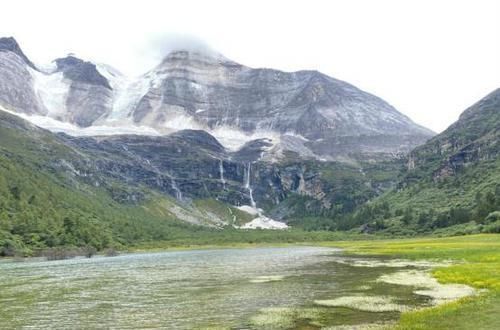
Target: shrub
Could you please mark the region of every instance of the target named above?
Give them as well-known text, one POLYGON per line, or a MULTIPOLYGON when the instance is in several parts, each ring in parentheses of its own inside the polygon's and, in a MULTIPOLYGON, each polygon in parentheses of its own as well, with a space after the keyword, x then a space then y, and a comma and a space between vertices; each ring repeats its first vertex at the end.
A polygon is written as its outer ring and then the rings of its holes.
POLYGON ((485 217, 485 221, 483 221, 487 224, 495 222, 500 220, 500 211, 495 211, 490 213, 485 217))
POLYGON ((500 233, 500 220, 497 221, 489 224, 488 224, 484 226, 482 232, 487 233, 500 233))

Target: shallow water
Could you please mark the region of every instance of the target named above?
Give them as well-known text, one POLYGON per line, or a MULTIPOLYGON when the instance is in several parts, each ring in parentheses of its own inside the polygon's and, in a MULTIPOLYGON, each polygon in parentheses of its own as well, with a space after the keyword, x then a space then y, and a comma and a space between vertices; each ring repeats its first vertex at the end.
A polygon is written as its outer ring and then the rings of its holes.
POLYGON ((340 252, 333 249, 314 247, 289 247, 285 248, 267 248, 185 251, 125 255, 109 258, 79 259, 56 261, 0 262, 0 328, 48 328, 52 329, 99 328, 128 329, 151 328, 178 329, 208 328, 251 329, 318 329, 326 326, 383 323, 397 320, 401 309, 374 311, 348 306, 329 306, 318 302, 332 299, 362 296, 379 296, 390 299, 390 303, 407 308, 430 305, 430 297, 414 294, 412 287, 381 282, 376 280, 384 274, 395 272, 394 267, 357 267, 344 260, 355 257, 339 256, 340 252))

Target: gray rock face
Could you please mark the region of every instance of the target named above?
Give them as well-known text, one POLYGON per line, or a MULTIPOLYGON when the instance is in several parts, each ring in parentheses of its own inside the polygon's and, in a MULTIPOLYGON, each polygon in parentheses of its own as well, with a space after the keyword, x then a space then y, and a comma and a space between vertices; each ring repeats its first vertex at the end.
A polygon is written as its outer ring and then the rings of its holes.
POLYGON ((112 99, 112 94, 110 90, 103 86, 74 81, 71 85, 66 101, 66 105, 68 110, 68 121, 82 127, 89 127, 99 118, 110 111, 112 99))
POLYGON ((408 158, 407 167, 410 174, 416 171, 423 173, 433 172, 432 178, 436 181, 455 175, 467 167, 483 162, 497 159, 500 154, 500 88, 489 94, 479 101, 471 106, 462 113, 457 121, 440 134, 421 146, 412 151, 408 158))
POLYGON ((93 124, 100 117, 110 112, 113 100, 113 92, 107 79, 99 73, 95 64, 83 61, 73 56, 55 60, 57 67, 53 72, 44 72, 36 68, 31 61, 27 58, 13 38, 0 38, 0 105, 10 110, 28 114, 46 115, 58 120, 69 122, 81 127, 87 127, 93 124))
MULTIPOLYGON (((292 159, 278 164, 258 161, 259 149, 266 146, 266 141, 251 142, 236 153, 230 153, 212 137, 204 131, 184 130, 164 137, 138 136, 76 137, 60 135, 59 139, 73 150, 86 157, 79 156, 65 159, 65 165, 82 180, 89 184, 111 189, 120 202, 135 201, 139 192, 146 188, 172 196, 182 203, 188 203, 192 200, 209 198, 219 200, 235 206, 256 204, 277 219, 287 220, 296 216, 318 215, 329 216, 351 212, 358 206, 390 188, 396 177, 390 178, 391 167, 380 167, 371 163, 372 168, 366 168, 367 175, 358 167, 336 162, 305 161, 301 159, 292 159), (116 186, 113 182, 123 183, 129 190, 117 194, 116 186), (381 180, 375 177, 383 172, 388 177, 381 180), (249 193, 249 186, 253 192, 253 197, 249 193)), ((393 166, 398 168, 402 165, 396 162, 393 166)))
POLYGON ((9 51, 14 53, 18 55, 27 65, 36 70, 36 68, 34 64, 29 60, 20 47, 16 40, 12 37, 8 37, 4 38, 0 38, 0 52, 4 51, 5 52, 9 51))
POLYGON ((309 139, 317 139, 335 136, 352 136, 385 134, 400 135, 433 135, 430 131, 415 124, 384 101, 349 84, 327 76, 315 71, 302 71, 289 73, 268 69, 251 69, 223 58, 183 51, 170 53, 161 64, 153 71, 156 83, 146 93, 133 113, 135 122, 142 122, 148 115, 160 121, 168 117, 168 112, 181 109, 186 115, 194 117, 196 121, 207 125, 211 128, 224 125, 236 127, 248 132, 259 129, 276 131, 281 133, 290 132, 299 134, 309 139))
POLYGON ((64 58, 60 58, 55 60, 57 67, 57 71, 61 71, 64 73, 64 77, 74 82, 78 82, 92 85, 101 86, 111 90, 111 87, 106 78, 98 72, 96 65, 82 60, 70 55, 64 58))
MULTIPOLYGON (((303 71, 288 73, 270 69, 253 69, 228 60, 222 56, 201 54, 184 51, 178 51, 169 54, 160 65, 148 74, 149 88, 136 104, 127 109, 136 124, 162 128, 174 122, 185 128, 195 127, 212 130, 236 129, 248 134, 259 132, 270 132, 278 134, 298 135, 306 141, 292 141, 294 150, 305 156, 327 156, 334 159, 353 153, 405 153, 424 142, 434 134, 430 131, 417 125, 384 101, 349 84, 314 71, 303 71)), ((291 145, 281 140, 280 149, 288 149, 291 145)))
POLYGON ((66 98, 66 103, 67 113, 66 117, 68 121, 82 127, 86 127, 90 126, 100 117, 105 114, 109 113, 112 106, 112 89, 107 79, 99 73, 95 64, 81 60, 73 56, 68 57, 55 60, 58 72, 63 72, 64 78, 70 81, 70 86, 66 98))
POLYGON ((35 93, 32 76, 25 61, 17 53, 10 51, 0 51, 0 105, 9 110, 30 114, 45 114, 47 111, 40 103, 39 99, 35 93))

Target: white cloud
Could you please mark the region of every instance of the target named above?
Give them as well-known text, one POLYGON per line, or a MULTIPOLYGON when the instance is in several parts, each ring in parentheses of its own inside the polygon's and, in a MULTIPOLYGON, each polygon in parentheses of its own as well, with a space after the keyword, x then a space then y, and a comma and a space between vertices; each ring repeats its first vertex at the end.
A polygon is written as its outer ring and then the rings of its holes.
POLYGON ((169 53, 174 50, 184 50, 194 52, 217 55, 217 51, 212 48, 207 42, 197 36, 180 33, 168 33, 164 34, 158 34, 153 36, 148 40, 143 49, 144 55, 145 57, 149 57, 154 64, 158 63, 169 53))
MULTIPOLYGON (((444 129, 468 106, 500 85, 500 21, 497 16, 500 11, 500 2, 495 0, 455 1, 344 0, 340 1, 302 0, 249 1, 211 0, 155 1, 97 0, 75 1, 49 0, 45 1, 7 0, 2 5, 1 34, 15 36, 29 57, 38 62, 48 62, 56 57, 72 52, 83 57, 110 64, 129 74, 139 74, 154 66, 172 44, 164 41, 164 36, 195 35, 231 60, 255 67, 272 67, 284 70, 316 69, 335 77, 352 83, 383 98, 416 121, 437 131, 444 129)), ((201 45, 190 38, 189 46, 201 45)))

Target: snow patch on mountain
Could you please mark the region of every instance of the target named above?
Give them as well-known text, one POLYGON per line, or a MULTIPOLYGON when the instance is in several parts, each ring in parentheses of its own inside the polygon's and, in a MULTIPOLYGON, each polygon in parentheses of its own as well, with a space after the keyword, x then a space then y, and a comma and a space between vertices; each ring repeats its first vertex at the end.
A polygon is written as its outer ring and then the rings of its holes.
POLYGON ((208 130, 223 146, 232 151, 237 151, 244 145, 248 142, 259 139, 266 139, 270 140, 273 145, 279 144, 280 138, 280 134, 274 131, 266 130, 257 130, 251 133, 247 133, 237 128, 225 126, 219 126, 212 130, 208 130))
POLYGON ((254 206, 246 205, 243 205, 236 207, 240 210, 247 213, 258 217, 240 227, 244 229, 286 229, 290 227, 284 222, 277 221, 263 215, 263 210, 254 206))
POLYGON ((165 116, 165 121, 163 125, 165 127, 172 130, 176 130, 193 129, 193 130, 204 129, 203 125, 198 124, 193 117, 185 114, 184 111, 169 111, 165 116))
POLYGON ((124 125, 126 126, 119 125, 115 126, 109 125, 100 125, 83 128, 67 122, 63 122, 50 117, 38 115, 29 115, 8 110, 0 106, 0 111, 4 111, 28 121, 37 126, 46 129, 55 133, 63 133, 74 136, 94 136, 121 135, 139 135, 158 136, 162 135, 156 130, 150 127, 133 125, 124 125))
POLYGON ((34 90, 47 110, 47 115, 52 118, 64 118, 64 115, 67 114, 66 102, 70 87, 71 82, 64 78, 62 72, 59 72, 51 74, 44 73, 27 67, 33 79, 33 86, 34 90))
POLYGON ((109 82, 113 90, 113 103, 111 112, 100 121, 122 121, 127 118, 130 117, 133 110, 148 91, 151 86, 151 80, 149 76, 145 75, 137 77, 129 77, 124 75, 116 69, 104 64, 97 64, 97 69, 109 82))
MULTIPOLYGON (((29 115, 0 108, 2 110, 22 118, 37 126, 51 131, 57 133, 64 133, 74 136, 92 136, 127 135, 125 134, 156 136, 166 135, 180 130, 189 129, 205 129, 208 133, 212 135, 227 149, 233 151, 237 151, 246 143, 253 140, 272 137, 270 140, 275 144, 279 143, 280 139, 279 135, 274 132, 259 131, 252 134, 247 134, 240 130, 228 127, 219 127, 214 130, 207 129, 196 123, 192 117, 180 114, 171 117, 162 127, 156 128, 149 126, 137 125, 132 122, 130 118, 107 118, 100 120, 93 126, 83 128, 51 117, 38 115, 29 115)), ((58 109, 55 105, 53 109, 58 109)), ((53 114, 57 113, 54 110, 53 114)))
POLYGON ((237 208, 242 211, 248 213, 252 215, 257 215, 263 211, 262 209, 258 209, 253 207, 249 205, 240 205, 242 206, 238 206, 237 208))
POLYGON ((55 61, 52 61, 48 63, 35 63, 36 67, 41 73, 50 74, 54 73, 57 69, 57 65, 55 61))
POLYGON ((274 220, 265 216, 260 215, 262 216, 260 216, 245 224, 240 228, 247 229, 279 229, 283 230, 288 228, 288 225, 282 222, 274 220))

